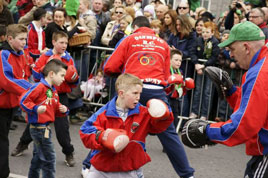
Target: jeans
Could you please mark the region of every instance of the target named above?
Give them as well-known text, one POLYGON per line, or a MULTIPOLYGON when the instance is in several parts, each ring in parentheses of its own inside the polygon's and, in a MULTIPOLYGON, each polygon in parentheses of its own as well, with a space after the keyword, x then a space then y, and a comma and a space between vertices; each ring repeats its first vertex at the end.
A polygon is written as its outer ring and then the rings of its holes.
POLYGON ((33 157, 31 161, 30 170, 29 168, 28 178, 39 178, 40 170, 42 170, 43 178, 53 178, 55 177, 56 167, 56 156, 54 148, 51 137, 51 131, 49 128, 49 133, 48 138, 45 138, 45 132, 46 128, 30 128, 30 133, 32 138, 34 142, 33 157))
POLYGON ((199 110, 200 112, 200 116, 208 117, 209 109, 209 105, 211 105, 211 103, 209 103, 211 95, 212 88, 211 85, 212 82, 211 81, 206 75, 198 75, 197 73, 195 80, 195 85, 194 96, 193 101, 192 112, 198 115, 199 115, 199 110), (201 108, 201 112, 199 109, 201 108), (202 84, 203 82, 203 86, 202 84), (201 103, 201 106, 200 105, 201 103))

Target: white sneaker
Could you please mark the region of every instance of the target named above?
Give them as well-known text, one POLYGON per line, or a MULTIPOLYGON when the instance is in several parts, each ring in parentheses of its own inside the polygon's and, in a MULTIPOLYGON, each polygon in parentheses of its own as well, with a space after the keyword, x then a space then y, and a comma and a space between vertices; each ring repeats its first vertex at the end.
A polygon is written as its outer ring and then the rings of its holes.
POLYGON ((190 112, 189 119, 196 119, 197 117, 197 115, 196 114, 192 112, 191 114, 190 112))
POLYGON ((84 166, 83 165, 81 172, 82 177, 85 178, 86 178, 89 172, 89 169, 84 166))

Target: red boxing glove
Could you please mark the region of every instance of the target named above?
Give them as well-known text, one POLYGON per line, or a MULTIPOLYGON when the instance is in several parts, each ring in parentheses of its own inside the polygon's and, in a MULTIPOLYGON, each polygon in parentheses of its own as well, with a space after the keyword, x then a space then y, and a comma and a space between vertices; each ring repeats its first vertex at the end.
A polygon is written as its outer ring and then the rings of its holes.
POLYGON ((157 99, 150 99, 147 103, 148 111, 153 120, 157 121, 161 120, 165 120, 166 119, 170 116, 170 112, 166 103, 161 100, 157 99))
POLYGON ((76 66, 71 65, 69 66, 68 66, 65 77, 65 81, 71 83, 73 83, 77 81, 79 77, 79 76, 75 67, 76 66))
POLYGON ((173 74, 169 76, 168 80, 168 84, 179 84, 183 83, 183 79, 182 75, 177 74, 173 74))
POLYGON ((191 90, 191 89, 195 88, 195 84, 193 79, 191 78, 186 78, 184 84, 184 85, 187 90, 191 90))
POLYGON ((115 129, 109 128, 104 131, 101 132, 98 138, 98 142, 102 144, 105 147, 112 151, 117 153, 122 151, 127 145, 129 142, 129 138, 127 135, 126 131, 122 129, 115 129))

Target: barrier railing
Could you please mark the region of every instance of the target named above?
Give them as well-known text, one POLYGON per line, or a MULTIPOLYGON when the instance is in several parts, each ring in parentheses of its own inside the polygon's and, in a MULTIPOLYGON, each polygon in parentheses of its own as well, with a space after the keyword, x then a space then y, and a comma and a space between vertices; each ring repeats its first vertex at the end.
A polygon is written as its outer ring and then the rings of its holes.
MULTIPOLYGON (((208 109, 206 117, 210 120, 214 120, 215 117, 219 117, 223 120, 228 120, 232 111, 226 101, 218 99, 216 91, 212 83, 209 84, 209 88, 204 88, 205 75, 202 75, 201 88, 199 99, 194 98, 195 90, 188 91, 186 96, 179 99, 180 103, 179 121, 178 125, 176 129, 177 133, 183 121, 189 119, 189 115, 193 109, 193 102, 198 101, 198 113, 196 113, 199 117, 201 116, 202 108, 203 101, 204 89, 209 90, 207 106, 208 109)), ((100 69, 107 57, 107 54, 109 54, 115 49, 110 48, 95 46, 87 46, 81 53, 79 60, 80 60, 79 67, 79 72, 80 76, 87 73, 87 76, 96 75, 98 69, 100 69)), ((95 110, 103 105, 113 97, 114 93, 114 79, 110 78, 106 78, 106 87, 97 95, 90 101, 85 100, 84 103, 88 105, 95 106, 95 110)), ((191 77, 195 80, 198 74, 195 71, 190 59, 184 60, 185 66, 183 74, 184 74, 184 78, 191 77)), ((240 85, 243 71, 239 69, 231 70, 233 69, 228 69, 228 71, 235 84, 240 85)), ((199 63, 203 63, 207 61, 203 59, 199 59, 199 63)), ((87 82, 85 79, 81 81, 87 82)))

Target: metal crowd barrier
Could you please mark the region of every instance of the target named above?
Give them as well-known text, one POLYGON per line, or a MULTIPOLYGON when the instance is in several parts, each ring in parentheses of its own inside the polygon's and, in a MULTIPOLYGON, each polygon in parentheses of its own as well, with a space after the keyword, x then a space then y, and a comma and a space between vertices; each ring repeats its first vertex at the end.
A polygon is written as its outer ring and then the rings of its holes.
MULTIPOLYGON (((92 75, 96 75, 97 70, 101 68, 108 55, 115 49, 110 48, 95 46, 88 46, 83 50, 79 52, 83 55, 80 55, 80 63, 77 67, 81 77, 84 73, 88 76, 92 75), (84 64, 81 62, 85 54, 89 57, 86 58, 87 62, 88 63, 84 64), (96 60, 94 63, 90 62, 94 57, 96 60)), ((231 108, 228 106, 227 102, 221 100, 217 98, 216 91, 212 83, 211 82, 210 89, 210 93, 208 105, 208 114, 207 118, 211 121, 213 121, 215 117, 221 117, 224 121, 228 120, 230 115, 232 112, 231 108)), ((189 115, 192 111, 194 91, 196 90, 192 90, 187 92, 187 96, 183 96, 183 97, 179 99, 180 103, 180 110, 178 118, 180 120, 176 129, 178 133, 181 123, 182 125, 185 120, 189 119, 189 115), (188 104, 186 103, 186 99, 188 100, 188 104)), ((106 92, 107 96, 103 98, 101 94, 94 97, 92 101, 84 101, 84 104, 94 106, 94 111, 95 111, 102 106, 111 99, 114 94, 113 84, 114 80, 109 80, 112 78, 108 78, 107 80, 106 86, 102 92, 106 92)), ((242 76, 244 71, 236 69, 234 70, 228 69, 231 78, 235 79, 234 84, 240 85, 242 76)), ((191 63, 189 58, 184 61, 185 65, 184 78, 188 77, 186 73, 189 73, 191 63)), ((199 106, 197 115, 200 117, 201 109, 202 97, 204 81, 204 74, 202 80, 201 93, 199 101, 199 106)), ((197 74, 194 69, 191 77, 195 80, 197 74)), ((204 63, 206 61, 200 58, 199 61, 200 63, 204 63)))

